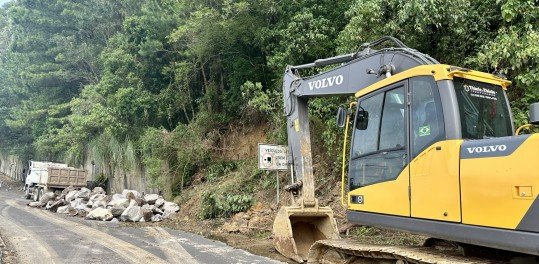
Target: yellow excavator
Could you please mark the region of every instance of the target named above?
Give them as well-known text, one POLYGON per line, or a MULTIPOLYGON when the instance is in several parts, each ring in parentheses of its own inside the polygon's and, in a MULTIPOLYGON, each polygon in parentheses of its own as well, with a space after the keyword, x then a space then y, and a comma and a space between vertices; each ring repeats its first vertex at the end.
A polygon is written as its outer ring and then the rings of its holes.
POLYGON ((321 206, 315 196, 308 112, 308 100, 315 97, 355 95, 356 99, 348 109, 340 108, 337 115, 338 126, 345 127, 345 141, 343 149, 342 202, 347 209, 347 220, 355 224, 402 230, 464 245, 473 245, 538 256, 539 252, 539 134, 520 134, 522 130, 539 124, 539 102, 530 106, 530 124, 515 130, 513 119, 506 93, 510 82, 498 76, 455 66, 441 64, 430 56, 408 47, 394 37, 384 37, 376 41, 362 45, 358 52, 319 60, 308 64, 287 67, 284 77, 283 86, 292 183, 285 188, 296 197, 292 205, 280 207, 273 226, 274 245, 281 254, 298 262, 319 263, 325 252, 334 251, 349 261, 354 259, 389 260, 393 263, 455 263, 462 259, 426 252, 421 249, 364 245, 340 239, 332 208, 321 206), (337 65, 314 76, 301 76, 301 70, 337 65), (353 131, 347 148, 348 130, 353 131))

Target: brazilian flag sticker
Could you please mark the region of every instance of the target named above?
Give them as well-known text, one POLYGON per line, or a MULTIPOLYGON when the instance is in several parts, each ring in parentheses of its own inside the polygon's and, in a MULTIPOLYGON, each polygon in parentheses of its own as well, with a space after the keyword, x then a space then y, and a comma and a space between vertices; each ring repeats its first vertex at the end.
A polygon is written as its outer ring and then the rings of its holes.
POLYGON ((423 126, 419 128, 419 133, 417 134, 421 137, 425 136, 429 136, 431 134, 431 130, 430 125, 425 125, 427 126, 423 126))

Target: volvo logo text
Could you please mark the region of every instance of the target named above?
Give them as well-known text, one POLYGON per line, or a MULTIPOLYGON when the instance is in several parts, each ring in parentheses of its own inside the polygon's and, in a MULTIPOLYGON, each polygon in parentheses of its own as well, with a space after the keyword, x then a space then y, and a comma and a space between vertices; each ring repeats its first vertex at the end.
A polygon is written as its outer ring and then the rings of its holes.
POLYGON ((324 88, 331 87, 335 85, 340 85, 342 84, 344 79, 342 74, 337 76, 335 76, 329 77, 321 80, 311 81, 313 82, 308 82, 309 88, 310 90, 324 88))
POLYGON ((489 146, 484 146, 476 147, 466 148, 469 153, 471 154, 478 153, 488 153, 493 152, 504 151, 508 148, 507 147, 506 145, 491 145, 489 146))

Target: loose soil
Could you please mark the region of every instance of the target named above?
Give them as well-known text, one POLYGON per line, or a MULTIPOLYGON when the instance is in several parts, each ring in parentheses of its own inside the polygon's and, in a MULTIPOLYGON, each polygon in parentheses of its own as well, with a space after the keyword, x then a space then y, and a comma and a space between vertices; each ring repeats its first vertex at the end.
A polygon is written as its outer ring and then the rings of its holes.
MULTIPOLYGON (((257 182, 253 192, 249 193, 254 199, 255 203, 251 209, 246 212, 236 214, 228 218, 200 220, 201 192, 209 192, 216 193, 231 187, 237 189, 253 183, 246 180, 254 168, 256 172, 257 145, 262 142, 269 143, 265 132, 269 129, 265 123, 254 127, 232 126, 222 136, 220 140, 220 147, 214 155, 221 157, 227 157, 231 160, 238 161, 255 161, 245 163, 235 171, 222 176, 218 182, 207 182, 204 178, 205 173, 203 169, 196 173, 192 185, 183 191, 182 195, 175 200, 181 207, 180 211, 176 218, 168 219, 158 224, 170 228, 194 233, 224 242, 234 247, 244 249, 253 253, 288 263, 295 263, 281 255, 274 249, 271 229, 278 207, 292 204, 292 196, 281 189, 290 182, 288 173, 280 173, 281 201, 277 204, 274 172, 263 174, 257 182)), ((316 179, 316 194, 321 206, 330 206, 333 210, 339 227, 343 232, 342 237, 354 238, 364 243, 386 245, 422 245, 426 238, 422 236, 382 229, 349 225, 345 217, 346 211, 341 204, 340 197, 341 184, 340 179, 340 171, 333 168, 334 163, 320 155, 314 155, 314 165, 315 175, 324 175, 316 179)), ((317 146, 315 151, 321 152, 320 144, 312 144, 317 146)))

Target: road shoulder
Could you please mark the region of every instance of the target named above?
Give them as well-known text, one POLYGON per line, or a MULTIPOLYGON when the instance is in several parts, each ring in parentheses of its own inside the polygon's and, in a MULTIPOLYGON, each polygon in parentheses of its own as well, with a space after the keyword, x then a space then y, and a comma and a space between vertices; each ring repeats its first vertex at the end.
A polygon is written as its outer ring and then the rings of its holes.
POLYGON ((6 243, 4 239, 2 238, 3 234, 4 233, 0 232, 0 264, 7 264, 18 263, 15 253, 9 243, 6 243))

